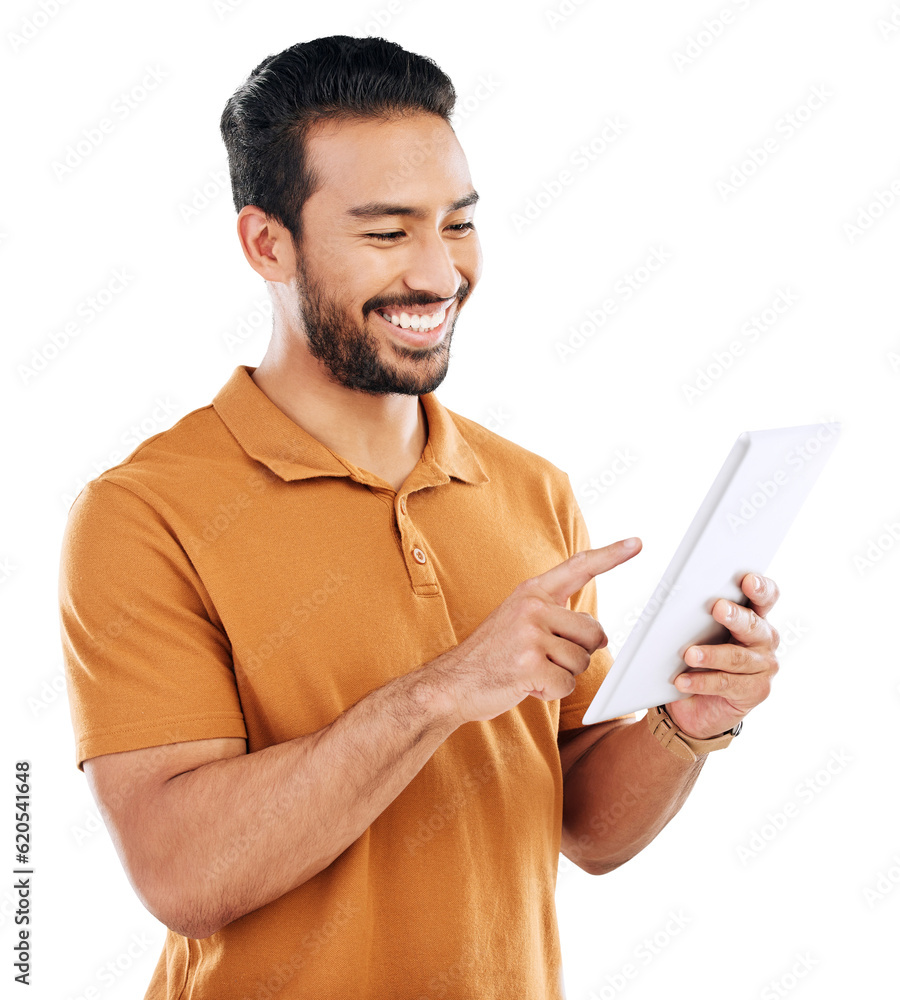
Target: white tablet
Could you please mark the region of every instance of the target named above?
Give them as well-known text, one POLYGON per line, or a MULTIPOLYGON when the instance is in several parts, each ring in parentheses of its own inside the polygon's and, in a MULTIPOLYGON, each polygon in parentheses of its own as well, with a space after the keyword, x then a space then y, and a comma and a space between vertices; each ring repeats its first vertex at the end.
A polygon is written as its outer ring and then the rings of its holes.
POLYGON ((583 719, 585 726, 691 696, 674 687, 674 677, 688 668, 682 657, 690 645, 727 642, 731 634, 711 617, 712 606, 721 597, 746 606, 750 603, 739 587, 746 572, 764 573, 835 445, 841 429, 838 421, 817 424, 744 432, 738 438, 691 523, 659 583, 620 650, 583 719))

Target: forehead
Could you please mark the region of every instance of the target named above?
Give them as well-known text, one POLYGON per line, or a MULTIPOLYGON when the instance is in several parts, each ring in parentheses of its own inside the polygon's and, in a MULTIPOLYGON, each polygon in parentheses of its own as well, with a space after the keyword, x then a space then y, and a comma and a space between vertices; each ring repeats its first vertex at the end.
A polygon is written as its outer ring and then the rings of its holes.
POLYGON ((315 126, 306 139, 309 161, 321 184, 307 204, 321 210, 345 213, 352 207, 368 203, 394 203, 425 208, 438 208, 449 204, 471 192, 472 183, 466 158, 452 128, 438 116, 425 113, 414 113, 387 120, 367 119, 345 122, 327 121, 315 126))

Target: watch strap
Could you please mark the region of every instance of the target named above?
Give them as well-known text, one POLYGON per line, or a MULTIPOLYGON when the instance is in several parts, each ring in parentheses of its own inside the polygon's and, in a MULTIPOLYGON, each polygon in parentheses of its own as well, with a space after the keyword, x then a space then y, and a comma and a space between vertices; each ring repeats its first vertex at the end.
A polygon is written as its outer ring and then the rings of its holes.
POLYGON ((726 748, 741 729, 742 721, 733 729, 714 737, 703 740, 691 737, 681 731, 663 706, 658 706, 648 709, 647 720, 653 735, 664 747, 681 759, 694 762, 700 756, 716 750, 726 748))

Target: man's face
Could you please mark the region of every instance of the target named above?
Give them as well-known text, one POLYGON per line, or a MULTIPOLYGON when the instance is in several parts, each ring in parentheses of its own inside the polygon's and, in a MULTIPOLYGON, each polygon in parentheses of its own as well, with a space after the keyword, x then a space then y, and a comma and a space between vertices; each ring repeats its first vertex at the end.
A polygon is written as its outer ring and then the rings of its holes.
POLYGON ((308 351, 323 364, 330 380, 365 393, 418 395, 436 390, 448 371, 452 334, 460 308, 476 284, 481 273, 481 250, 472 222, 475 195, 464 155, 451 128, 437 116, 419 113, 390 121, 364 120, 345 123, 325 122, 308 139, 309 158, 322 185, 303 206, 303 232, 297 248, 297 328, 304 334, 308 351))

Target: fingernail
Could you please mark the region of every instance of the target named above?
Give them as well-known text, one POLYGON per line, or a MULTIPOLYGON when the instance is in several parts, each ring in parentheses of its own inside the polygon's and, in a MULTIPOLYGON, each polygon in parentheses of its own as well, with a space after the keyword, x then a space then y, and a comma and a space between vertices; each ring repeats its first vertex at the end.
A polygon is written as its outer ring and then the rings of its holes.
POLYGON ((632 537, 627 539, 623 543, 623 548, 626 550, 632 550, 637 548, 639 543, 639 537, 632 537))
POLYGON ((761 579, 759 575, 754 574, 752 578, 752 582, 755 589, 759 590, 763 590, 763 584, 761 579))

